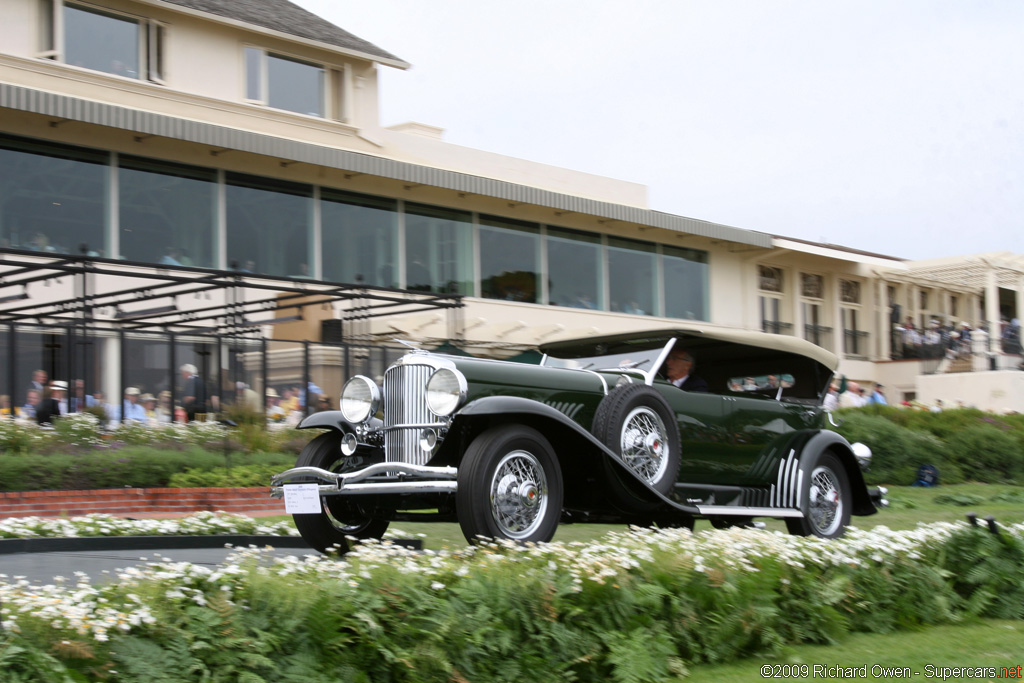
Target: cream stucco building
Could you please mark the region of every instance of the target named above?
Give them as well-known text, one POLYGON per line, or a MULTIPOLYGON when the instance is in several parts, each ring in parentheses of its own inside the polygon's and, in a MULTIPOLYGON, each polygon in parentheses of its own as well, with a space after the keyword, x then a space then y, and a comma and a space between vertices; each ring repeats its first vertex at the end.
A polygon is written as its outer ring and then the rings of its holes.
MULTIPOLYGON (((243 362, 266 386, 293 379, 301 357, 324 369, 343 363, 337 351, 318 345, 331 320, 342 320, 341 337, 368 349, 398 337, 431 345, 450 342, 471 353, 507 357, 560 337, 673 325, 679 319, 804 337, 838 354, 845 376, 886 385, 890 399, 963 401, 983 408, 1024 410, 1019 345, 1003 344, 1001 319, 1014 320, 1024 308, 1024 259, 1008 252, 916 262, 655 211, 643 186, 448 144, 440 128, 420 123, 383 127, 378 116, 378 70, 408 68, 408 62, 282 0, 4 0, 0 28, 0 245, 5 253, 0 314, 6 361, 0 369, 0 393, 19 393, 31 368, 45 365, 53 376, 89 374, 88 383, 115 395, 131 381, 136 357, 165 373, 198 353, 223 358, 210 375, 231 364, 229 351, 203 352, 194 323, 204 312, 258 299, 277 283, 295 295, 309 294, 318 305, 263 306, 276 325, 246 325, 278 343, 264 373, 243 362), (948 359, 949 334, 940 353, 905 348, 908 320, 924 334, 934 325, 1000 330, 998 335, 973 334, 971 353, 948 359), (167 273, 220 284, 195 296, 165 295, 164 308, 131 304, 133 299, 157 300, 154 289, 103 302, 95 293, 133 290, 132 282, 156 282, 167 273), (94 279, 58 278, 63 259, 102 265, 94 279), (146 334, 166 334, 178 352, 127 351, 146 334), (367 310, 365 305, 403 299, 427 304, 367 310), (67 359, 33 350, 51 336, 67 359), (28 264, 50 268, 34 279, 19 275, 28 264), (92 301, 87 308, 46 303, 92 301), (349 297, 354 290, 383 298, 349 297), (458 300, 462 307, 431 305, 458 300)), ((222 340, 226 316, 223 312, 205 321, 222 340)), ((336 395, 339 379, 318 379, 336 395)), ((235 337, 252 350, 253 336, 235 337)))

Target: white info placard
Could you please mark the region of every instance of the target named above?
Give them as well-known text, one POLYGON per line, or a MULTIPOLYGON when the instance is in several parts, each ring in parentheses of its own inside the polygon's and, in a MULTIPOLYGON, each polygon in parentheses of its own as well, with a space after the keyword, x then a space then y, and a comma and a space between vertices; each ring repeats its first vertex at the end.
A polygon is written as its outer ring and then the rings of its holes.
POLYGON ((283 486, 286 514, 314 514, 322 512, 318 484, 288 484, 283 486))

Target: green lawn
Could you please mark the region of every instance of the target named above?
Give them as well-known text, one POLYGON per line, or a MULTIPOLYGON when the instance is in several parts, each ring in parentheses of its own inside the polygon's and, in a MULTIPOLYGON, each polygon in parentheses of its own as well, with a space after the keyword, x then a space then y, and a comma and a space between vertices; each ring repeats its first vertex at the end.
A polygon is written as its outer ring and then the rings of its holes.
MULTIPOLYGON (((853 517, 852 525, 866 529, 881 525, 896 529, 912 529, 922 522, 951 521, 963 520, 967 512, 974 512, 982 519, 990 514, 1001 522, 1024 522, 1024 488, 1006 485, 964 484, 961 485, 930 488, 914 487, 890 487, 889 499, 893 505, 870 517, 853 517), (979 504, 963 506, 936 503, 935 499, 941 496, 954 496, 963 499, 973 496, 983 500, 979 504), (1015 501, 992 501, 991 497, 1003 494, 1015 497, 1015 501)), ((425 548, 464 547, 466 542, 458 525, 454 523, 426 523, 394 522, 391 529, 402 531, 406 537, 423 538, 425 548)), ((623 525, 579 524, 561 525, 553 540, 564 542, 589 542, 600 538, 610 531, 623 530, 623 525)), ((764 520, 768 529, 785 531, 784 522, 775 520, 764 520)), ((709 522, 700 520, 694 530, 711 529, 709 522)), ((291 519, 285 516, 275 519, 291 519)))
MULTIPOLYGON (((999 679, 999 667, 1015 670, 1017 680, 1021 678, 1021 670, 1015 668, 1024 663, 1024 622, 985 620, 961 625, 932 627, 918 631, 887 634, 855 634, 832 646, 800 646, 789 648, 784 656, 777 659, 749 659, 727 664, 692 666, 687 681, 694 682, 735 683, 766 680, 760 671, 764 665, 808 665, 808 674, 804 677, 802 669, 786 671, 782 666, 773 672, 792 674, 785 679, 835 680, 839 678, 825 676, 827 669, 815 676, 814 664, 824 667, 867 667, 867 677, 856 676, 851 680, 879 680, 887 677, 880 669, 872 670, 874 666, 893 668, 910 667, 910 679, 941 680, 945 673, 938 667, 996 667, 996 675, 979 677, 951 676, 946 680, 974 680, 987 681, 999 679)), ((1014 678, 1003 671, 1003 679, 1014 678)))

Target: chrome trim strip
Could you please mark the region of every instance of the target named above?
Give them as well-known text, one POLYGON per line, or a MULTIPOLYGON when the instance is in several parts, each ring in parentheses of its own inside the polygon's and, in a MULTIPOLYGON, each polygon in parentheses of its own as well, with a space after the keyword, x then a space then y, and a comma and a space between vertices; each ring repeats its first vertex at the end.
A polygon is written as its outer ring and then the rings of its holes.
POLYGON ((356 471, 343 473, 336 473, 321 468, 305 466, 293 468, 273 476, 271 480, 272 486, 277 486, 292 478, 302 476, 311 476, 329 482, 335 482, 338 489, 346 487, 348 484, 361 481, 369 477, 398 472, 399 476, 407 475, 419 478, 426 478, 450 480, 456 479, 458 471, 456 467, 433 467, 404 463, 387 462, 377 463, 356 471))
POLYGON ((791 488, 789 492, 789 507, 797 507, 796 501, 799 499, 799 487, 797 479, 798 467, 799 464, 797 460, 793 458, 793 452, 791 452, 791 461, 789 466, 790 472, 789 476, 791 488))
POLYGON ((406 423, 383 427, 382 431, 386 432, 394 430, 411 429, 420 429, 431 428, 446 429, 450 426, 448 422, 437 422, 433 423, 406 423))
MULTIPOLYGON (((376 482, 348 484, 341 490, 329 484, 319 485, 320 496, 377 494, 436 493, 456 493, 458 484, 454 481, 410 481, 406 482, 376 482)), ((271 492, 271 498, 282 498, 284 494, 283 487, 272 487, 271 492)))
POLYGON ((796 495, 796 503, 795 507, 800 508, 801 506, 802 487, 802 483, 804 472, 802 469, 798 471, 798 479, 796 495))
POLYGON ((603 388, 604 395, 608 395, 609 391, 607 382, 603 376, 597 372, 593 370, 588 370, 580 369, 580 371, 592 374, 598 377, 602 384, 603 388))
POLYGON ((703 515, 718 516, 761 516, 783 518, 800 518, 804 516, 800 510, 784 508, 756 507, 746 506, 730 506, 696 505, 698 512, 703 515))
POLYGON ((662 366, 677 341, 677 337, 671 337, 664 348, 657 358, 655 362, 647 373, 644 373, 645 381, 645 385, 652 386, 658 369, 662 366))

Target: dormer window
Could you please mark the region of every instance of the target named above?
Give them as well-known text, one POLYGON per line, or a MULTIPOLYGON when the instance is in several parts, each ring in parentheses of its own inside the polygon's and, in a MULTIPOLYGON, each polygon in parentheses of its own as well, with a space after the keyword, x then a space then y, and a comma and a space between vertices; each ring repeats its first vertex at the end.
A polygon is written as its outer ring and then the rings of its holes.
POLYGON ((150 20, 104 10, 83 4, 65 2, 55 6, 51 16, 54 38, 50 46, 58 46, 45 52, 41 56, 55 58, 70 65, 133 79, 163 83, 163 26, 150 20))
POLYGON ((325 106, 326 70, 321 66, 248 46, 245 50, 246 76, 246 99, 274 108, 317 117, 325 117, 325 106))

